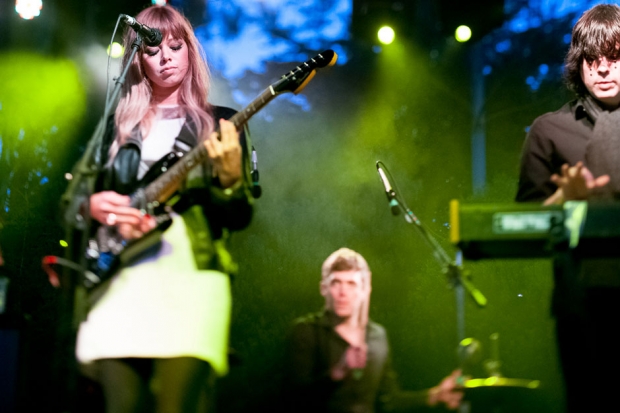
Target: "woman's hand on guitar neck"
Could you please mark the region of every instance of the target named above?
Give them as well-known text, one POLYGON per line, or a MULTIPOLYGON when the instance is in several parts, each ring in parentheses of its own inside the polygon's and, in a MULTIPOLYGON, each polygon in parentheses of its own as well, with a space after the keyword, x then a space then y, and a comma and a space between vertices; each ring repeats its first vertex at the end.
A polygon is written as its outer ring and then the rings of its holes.
POLYGON ((241 161, 242 150, 239 141, 239 135, 234 124, 232 122, 221 119, 219 120, 220 128, 219 140, 216 132, 212 133, 209 139, 205 140, 204 144, 206 148, 215 173, 219 178, 222 187, 227 188, 232 186, 240 179, 242 174, 241 161))
POLYGON ((131 239, 138 238, 155 227, 156 224, 154 219, 147 215, 143 215, 138 209, 130 207, 130 197, 111 191, 104 191, 93 194, 90 198, 90 213, 92 218, 104 225, 111 226, 117 226, 120 234, 126 239, 131 239))

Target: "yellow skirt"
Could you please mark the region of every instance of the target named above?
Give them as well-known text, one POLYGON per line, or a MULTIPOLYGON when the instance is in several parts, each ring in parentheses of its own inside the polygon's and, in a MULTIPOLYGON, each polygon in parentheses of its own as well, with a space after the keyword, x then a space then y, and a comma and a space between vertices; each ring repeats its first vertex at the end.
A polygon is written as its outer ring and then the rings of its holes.
POLYGON ((86 367, 97 359, 134 357, 143 358, 167 358, 189 356, 207 361, 218 375, 225 375, 228 370, 227 353, 229 338, 231 303, 230 280, 228 275, 217 271, 196 269, 189 240, 183 220, 179 217, 175 217, 171 226, 165 233, 159 251, 122 270, 111 279, 109 283, 98 288, 108 288, 90 310, 85 321, 81 323, 77 336, 76 355, 79 362, 86 367))

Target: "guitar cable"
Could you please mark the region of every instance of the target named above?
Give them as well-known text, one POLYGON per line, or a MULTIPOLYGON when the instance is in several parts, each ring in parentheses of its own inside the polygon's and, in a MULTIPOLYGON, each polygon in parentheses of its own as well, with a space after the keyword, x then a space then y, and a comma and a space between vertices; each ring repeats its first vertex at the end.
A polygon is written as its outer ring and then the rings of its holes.
POLYGON ((48 276, 48 279, 51 285, 56 288, 60 287, 60 279, 57 273, 51 265, 57 264, 69 268, 78 272, 79 273, 84 275, 86 279, 92 282, 96 282, 98 279, 92 272, 88 271, 84 268, 78 264, 68 259, 56 256, 44 256, 42 260, 42 267, 48 276))

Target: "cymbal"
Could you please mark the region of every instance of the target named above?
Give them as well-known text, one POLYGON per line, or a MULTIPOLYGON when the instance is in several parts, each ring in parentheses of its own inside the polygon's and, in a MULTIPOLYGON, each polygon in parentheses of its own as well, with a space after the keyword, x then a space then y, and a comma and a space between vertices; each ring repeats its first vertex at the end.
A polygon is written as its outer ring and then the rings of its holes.
POLYGON ((465 380, 462 386, 467 390, 471 390, 495 388, 516 389, 538 389, 540 385, 540 380, 534 380, 513 378, 497 377, 493 376, 486 378, 477 378, 465 380))

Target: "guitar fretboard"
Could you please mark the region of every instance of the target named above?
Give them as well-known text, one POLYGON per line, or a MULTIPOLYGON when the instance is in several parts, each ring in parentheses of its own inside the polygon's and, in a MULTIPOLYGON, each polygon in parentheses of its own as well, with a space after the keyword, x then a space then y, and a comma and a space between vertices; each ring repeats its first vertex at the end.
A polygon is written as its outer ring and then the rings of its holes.
POLYGON ((277 94, 271 85, 270 87, 266 89, 246 107, 246 108, 232 116, 229 120, 236 126, 237 130, 239 130, 247 123, 250 118, 270 102, 277 94))

